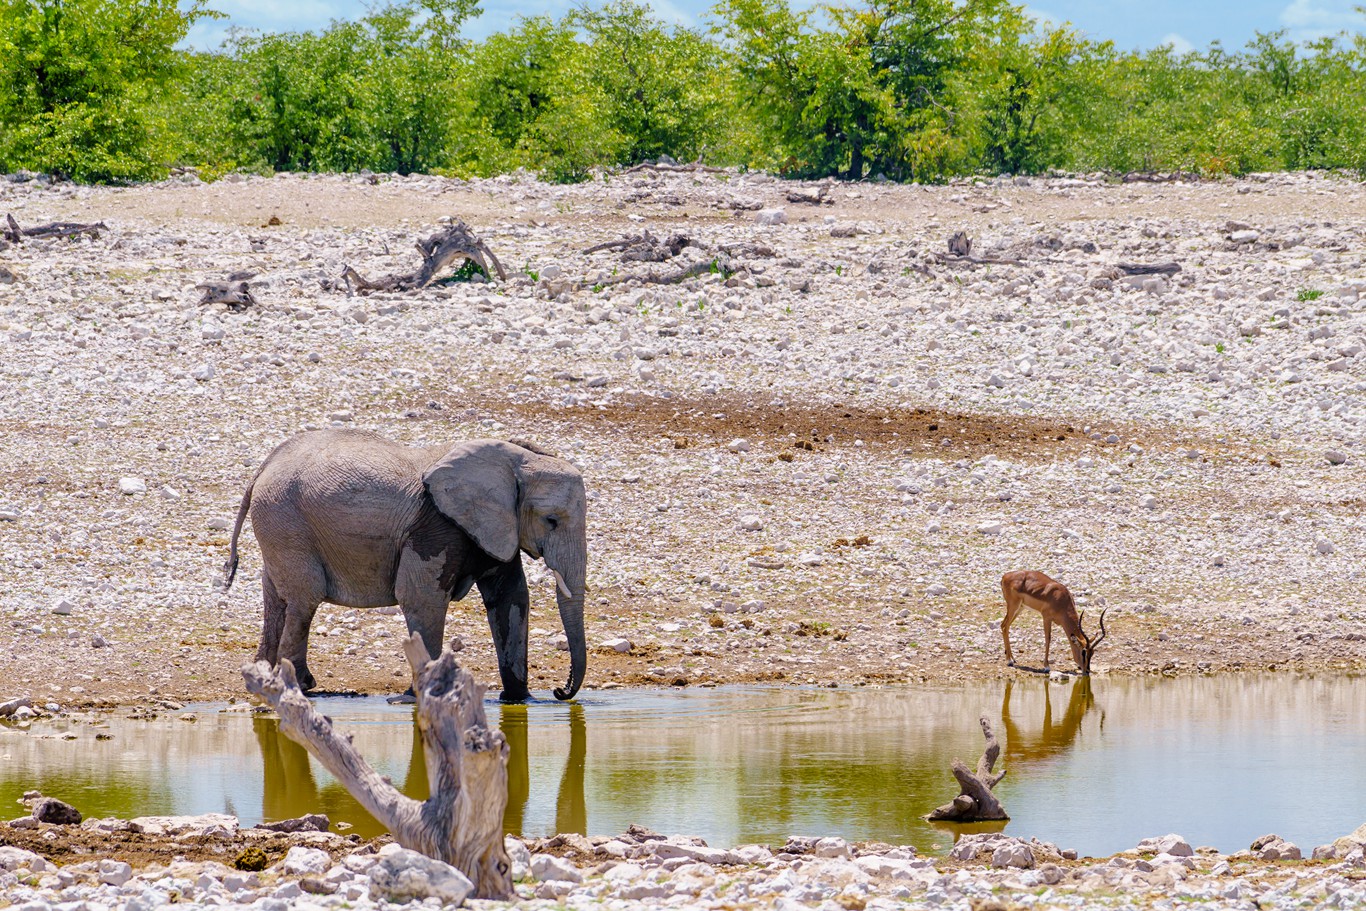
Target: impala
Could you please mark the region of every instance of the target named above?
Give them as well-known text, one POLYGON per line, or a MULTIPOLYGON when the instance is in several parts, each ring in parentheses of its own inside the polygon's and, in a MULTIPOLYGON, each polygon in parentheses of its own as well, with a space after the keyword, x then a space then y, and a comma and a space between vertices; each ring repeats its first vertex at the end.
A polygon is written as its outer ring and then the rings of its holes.
POLYGON ((1006 605, 1006 613, 1001 625, 1001 629, 1007 660, 1010 666, 1015 666, 1009 636, 1009 628, 1022 607, 1027 606, 1037 611, 1043 616, 1045 645, 1044 669, 1049 669, 1052 625, 1057 622, 1067 635, 1074 659, 1082 674, 1089 675, 1091 661, 1096 649, 1105 638, 1104 611, 1100 615, 1100 635, 1093 640, 1082 630, 1082 617, 1076 610, 1072 595, 1064 585, 1037 571, 1014 571, 1002 576, 1001 585, 1006 605))

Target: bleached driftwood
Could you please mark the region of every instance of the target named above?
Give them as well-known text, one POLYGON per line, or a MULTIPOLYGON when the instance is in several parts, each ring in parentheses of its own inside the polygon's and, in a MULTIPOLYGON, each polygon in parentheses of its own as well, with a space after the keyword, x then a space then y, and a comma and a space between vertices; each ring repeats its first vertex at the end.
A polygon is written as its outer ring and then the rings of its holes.
POLYGON ((951 803, 938 807, 924 818, 930 820, 969 822, 988 820, 1006 820, 1010 818, 992 790, 1006 775, 1005 769, 996 774, 992 771, 1000 752, 999 744, 986 717, 980 717, 979 722, 987 743, 974 774, 961 760, 955 760, 952 766, 953 774, 958 781, 962 792, 951 803))
POLYGON ((324 286, 330 290, 343 287, 349 292, 353 290, 363 293, 374 291, 405 291, 422 289, 431 283, 442 269, 454 262, 474 261, 488 276, 490 260, 500 279, 505 281, 507 276, 501 263, 484 242, 477 237, 461 221, 446 227, 416 244, 423 261, 418 269, 410 273, 389 275, 373 280, 366 279, 349 265, 344 267, 341 282, 325 281, 324 286))
POLYGON ((422 803, 404 795, 365 761, 348 736, 335 732, 331 720, 317 712, 299 688, 292 663, 283 659, 277 669, 263 661, 242 667, 247 690, 269 702, 279 715, 283 733, 308 749, 376 819, 386 826, 400 845, 455 866, 472 881, 476 898, 505 900, 513 898, 510 861, 504 847, 502 824, 507 798, 507 762, 509 749, 503 734, 488 725, 483 706, 485 688, 459 666, 450 649, 433 661, 416 633, 403 646, 413 671, 417 722, 423 745, 431 797, 422 803))
POLYGON ((73 236, 84 233, 98 240, 100 231, 107 231, 108 227, 102 222, 94 223, 54 222, 29 228, 21 228, 11 213, 6 218, 6 224, 0 232, 10 243, 19 244, 26 237, 34 238, 68 236, 73 236))

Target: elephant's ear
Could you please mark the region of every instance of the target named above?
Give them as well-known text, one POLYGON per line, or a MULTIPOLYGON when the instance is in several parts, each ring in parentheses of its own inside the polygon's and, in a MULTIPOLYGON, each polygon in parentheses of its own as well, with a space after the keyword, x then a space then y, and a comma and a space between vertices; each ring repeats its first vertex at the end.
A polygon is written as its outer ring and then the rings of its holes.
POLYGON ((494 440, 458 444, 425 473, 423 482, 439 511, 472 537, 481 549, 500 561, 508 562, 517 556, 519 544, 517 509, 518 487, 516 467, 508 449, 494 440))

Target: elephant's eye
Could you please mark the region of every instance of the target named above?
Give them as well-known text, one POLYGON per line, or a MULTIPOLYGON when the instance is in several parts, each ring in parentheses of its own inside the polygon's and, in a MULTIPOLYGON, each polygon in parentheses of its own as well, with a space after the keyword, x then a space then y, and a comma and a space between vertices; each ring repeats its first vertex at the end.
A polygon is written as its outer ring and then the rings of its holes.
POLYGON ((550 529, 555 530, 559 524, 559 519, 553 515, 547 515, 545 520, 550 529))

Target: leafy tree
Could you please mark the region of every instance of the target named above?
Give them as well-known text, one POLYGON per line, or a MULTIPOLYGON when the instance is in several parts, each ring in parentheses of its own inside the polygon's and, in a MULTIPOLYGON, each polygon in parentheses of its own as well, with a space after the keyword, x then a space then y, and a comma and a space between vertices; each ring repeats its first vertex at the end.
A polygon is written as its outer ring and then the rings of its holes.
POLYGON ((183 6, 175 0, 0 0, 0 166, 25 167, 69 176, 82 181, 122 181, 164 175, 167 141, 148 114, 151 98, 179 72, 184 57, 174 49, 195 22, 210 15, 203 0, 192 0, 183 6))
POLYGON ((722 61, 722 50, 699 32, 680 27, 669 28, 632 0, 619 0, 595 10, 583 6, 567 16, 567 25, 583 30, 592 63, 589 75, 607 102, 606 114, 610 127, 627 140, 622 163, 632 164, 666 155, 689 161, 721 146, 726 112, 717 75, 722 61))
POLYGON ((494 35, 475 49, 459 80, 459 95, 462 100, 455 158, 462 168, 478 174, 501 173, 521 167, 543 172, 549 179, 563 181, 583 180, 593 166, 611 164, 621 160, 630 141, 610 123, 611 102, 592 78, 592 57, 566 21, 557 23, 545 17, 524 18, 515 30, 494 35))

